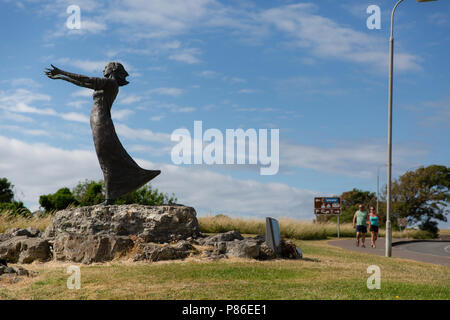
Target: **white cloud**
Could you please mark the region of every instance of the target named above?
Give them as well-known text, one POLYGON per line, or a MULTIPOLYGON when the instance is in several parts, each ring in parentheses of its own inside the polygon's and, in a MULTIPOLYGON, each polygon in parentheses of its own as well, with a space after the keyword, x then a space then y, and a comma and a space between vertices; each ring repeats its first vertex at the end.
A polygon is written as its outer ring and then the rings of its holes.
POLYGON ((221 5, 213 0, 192 0, 188 1, 182 0, 173 0, 169 1, 161 0, 152 0, 142 1, 124 0, 126 1, 115 2, 115 5, 110 7, 106 15, 106 19, 116 23, 125 24, 133 28, 135 37, 152 38, 159 38, 183 34, 189 31, 195 25, 201 24, 204 19, 208 17, 221 5), (141 31, 145 28, 146 32, 141 31))
POLYGON ((12 92, 0 91, 0 105, 15 105, 21 103, 26 105, 32 103, 36 101, 50 101, 51 97, 47 95, 33 92, 29 90, 20 88, 12 92))
POLYGON ((184 107, 174 104, 168 104, 162 103, 157 105, 158 108, 168 109, 171 112, 178 113, 182 113, 193 112, 197 109, 194 107, 184 107))
MULTIPOLYGON (((126 0, 105 5, 87 6, 96 8, 100 16, 95 18, 89 16, 86 21, 92 32, 103 32, 109 23, 120 26, 116 30, 125 39, 129 39, 129 34, 133 34, 133 39, 151 38, 149 39, 161 38, 157 45, 158 50, 127 48, 126 50, 136 50, 146 54, 158 52, 172 60, 192 64, 201 62, 199 58, 201 51, 197 48, 183 48, 180 41, 166 39, 199 30, 229 29, 234 38, 253 45, 264 45, 262 41, 275 30, 277 38, 285 34, 292 45, 299 48, 304 52, 305 47, 313 57, 338 59, 361 64, 372 64, 378 69, 387 65, 387 45, 383 38, 356 30, 317 13, 319 7, 313 3, 299 3, 279 6, 268 9, 262 9, 255 6, 235 6, 214 0, 173 0, 169 1, 159 0, 126 0), (167 50, 175 50, 172 54, 167 54, 167 50)), ((395 56, 396 62, 395 67, 399 70, 420 70, 421 57, 404 52, 397 52, 395 56)), ((75 61, 85 71, 99 71, 103 66, 98 66, 94 63, 75 61)), ((436 21, 448 21, 448 17, 440 15, 436 21)), ((302 57, 303 62, 311 63, 311 57, 302 57)), ((358 6, 358 13, 362 7, 358 6)), ((360 12, 364 16, 366 12, 360 12)))
POLYGON ((448 97, 443 99, 435 101, 429 101, 417 104, 418 105, 406 105, 402 106, 403 109, 414 112, 414 115, 418 118, 418 122, 422 125, 434 128, 441 125, 448 127, 450 123, 450 97, 448 97))
POLYGON ((149 119, 152 121, 160 121, 166 116, 160 115, 158 116, 153 116, 149 119))
POLYGON ((283 92, 283 94, 296 95, 312 95, 316 96, 321 95, 341 95, 347 92, 345 90, 340 88, 340 84, 334 80, 329 77, 325 76, 297 76, 288 78, 275 81, 275 86, 277 91, 283 92))
POLYGON ((1 119, 10 120, 17 122, 22 122, 24 123, 29 122, 33 122, 34 120, 32 118, 19 114, 12 112, 8 112, 10 111, 3 110, 3 111, 0 117, 1 119))
POLYGON ((232 77, 231 80, 232 83, 246 83, 247 81, 247 80, 242 78, 236 77, 232 77))
POLYGON ((84 105, 89 103, 89 101, 83 100, 74 100, 76 101, 71 101, 67 103, 67 107, 68 106, 78 109, 81 109, 83 106, 84 105))
POLYGON ((177 49, 181 47, 181 42, 177 40, 175 41, 173 41, 164 43, 161 45, 160 46, 161 49, 177 49))
POLYGON ((173 108, 172 112, 177 112, 184 113, 193 112, 197 109, 193 107, 180 107, 182 108, 174 109, 173 108))
POLYGON ((41 84, 30 78, 16 78, 11 81, 11 85, 14 87, 23 87, 36 88, 41 87, 41 84))
POLYGON ((73 186, 80 180, 87 178, 97 179, 101 178, 101 172, 94 152, 83 150, 66 150, 53 147, 43 144, 31 144, 16 139, 12 139, 0 136, 0 167, 0 175, 6 177, 15 185, 19 195, 23 194, 22 200, 34 209, 38 206, 38 200, 40 195, 54 192, 59 188, 67 186, 73 186))
POLYGON ((437 12, 427 16, 428 23, 429 22, 435 24, 439 26, 445 26, 449 24, 450 22, 450 20, 449 15, 443 12, 437 12))
POLYGON ((122 120, 128 117, 133 114, 135 112, 129 109, 123 109, 115 110, 117 109, 112 109, 111 112, 112 119, 118 120, 122 120))
POLYGON ((107 30, 107 26, 105 22, 99 16, 95 17, 85 18, 87 17, 82 15, 80 29, 71 29, 67 28, 66 23, 61 21, 55 26, 55 30, 51 32, 46 35, 46 40, 50 40, 56 38, 65 36, 69 36, 84 35, 89 33, 94 34, 98 34, 102 32, 107 30))
MULTIPOLYGON (((21 113, 43 115, 59 117, 65 120, 78 122, 89 123, 89 118, 82 114, 73 112, 65 113, 59 113, 51 108, 40 108, 28 105, 40 101, 45 101, 47 102, 51 100, 50 96, 34 92, 24 89, 18 89, 12 92, 8 92, 0 91, 0 109, 2 109, 9 114, 10 118, 12 113, 21 114, 21 113)), ((27 121, 27 118, 16 117, 17 120, 23 120, 27 121)))
POLYGON ((178 96, 182 94, 183 92, 183 90, 179 88, 174 88, 160 87, 162 88, 157 88, 150 90, 150 93, 154 93, 159 95, 178 96))
POLYGON ((80 89, 72 93, 71 96, 76 97, 91 97, 91 99, 93 95, 93 91, 92 89, 84 88, 82 89, 80 89))
POLYGON ((275 217, 283 217, 287 216, 306 219, 312 219, 313 198, 319 194, 317 192, 295 188, 281 183, 263 183, 252 180, 240 180, 228 175, 219 174, 206 169, 186 168, 165 164, 158 168, 163 172, 151 183, 160 190, 169 193, 175 193, 180 203, 194 207, 200 213, 211 213, 215 214, 222 213, 233 216, 242 216, 264 218, 268 216, 275 217))
POLYGON ((107 28, 106 24, 100 21, 95 21, 86 19, 82 19, 81 22, 81 27, 80 31, 84 33, 85 32, 89 32, 95 34, 97 34, 101 32, 106 30, 107 28))
MULTIPOLYGON (((224 213, 236 216, 250 216, 262 218, 269 216, 277 217, 286 216, 301 218, 313 218, 311 211, 313 197, 318 194, 312 191, 297 189, 281 183, 263 183, 251 180, 239 180, 228 175, 218 174, 206 169, 190 168, 185 168, 167 164, 156 164, 143 160, 135 159, 142 167, 150 169, 159 169, 163 172, 151 183, 160 190, 169 194, 175 193, 180 203, 194 207, 198 213, 224 213)), ((1 176, 7 177, 16 187, 19 194, 23 194, 22 200, 33 209, 37 208, 40 195, 54 192, 61 187, 74 187, 78 181, 86 179, 100 179, 102 175, 94 150, 66 150, 43 144, 32 144, 0 136, 0 154, 5 155, 0 158, 1 176)))
POLYGON ((187 48, 179 51, 170 55, 169 59, 173 60, 190 64, 196 64, 201 62, 199 58, 198 57, 201 53, 200 49, 196 48, 187 48))
POLYGON ((258 92, 258 90, 252 89, 242 89, 238 91, 238 93, 245 94, 252 94, 258 92))
POLYGON ((121 105, 122 104, 126 104, 126 105, 141 101, 143 99, 139 96, 135 95, 128 95, 126 96, 120 100, 121 105))
POLYGON ((146 129, 134 129, 120 123, 115 124, 115 128, 117 131, 119 136, 123 136, 130 140, 141 140, 157 142, 164 143, 166 144, 171 142, 170 138, 170 134, 154 132, 150 130, 146 129))
POLYGON ((109 61, 103 60, 99 61, 89 60, 71 59, 67 58, 59 58, 61 59, 57 59, 56 63, 61 64, 73 66, 87 72, 102 72, 108 62, 109 61))
POLYGON ((218 76, 219 74, 218 72, 211 70, 205 70, 200 72, 199 71, 198 75, 205 78, 214 78, 218 76))
MULTIPOLYGON (((261 13, 260 18, 262 22, 273 24, 277 30, 284 32, 293 39, 293 45, 303 48, 307 48, 315 55, 325 58, 335 58, 348 61, 366 64, 372 64, 377 67, 386 67, 388 62, 386 46, 381 38, 369 35, 365 33, 343 26, 328 18, 312 13, 317 8, 314 4, 298 4, 288 5, 266 10, 261 13)), ((419 63, 421 59, 408 53, 396 53, 396 61, 395 66, 399 71, 420 69, 419 63)))
POLYGON ((90 118, 85 115, 80 113, 71 112, 67 113, 63 113, 59 116, 65 120, 78 122, 85 123, 89 124, 90 120, 88 119, 90 118))
POLYGON ((10 125, 0 125, 0 129, 8 130, 11 131, 18 132, 22 134, 34 136, 48 136, 50 135, 48 131, 37 129, 27 129, 20 126, 10 125))
MULTIPOLYGON (((377 166, 385 163, 387 157, 386 153, 387 148, 385 144, 371 141, 349 141, 343 142, 333 147, 321 147, 287 143, 280 143, 280 167, 294 167, 312 169, 322 172, 355 177, 366 178, 373 177, 377 166)), ((396 146, 393 152, 393 171, 399 172, 413 165, 410 159, 414 159, 417 164, 417 159, 428 154, 428 150, 424 149, 411 148, 405 144, 396 146)))

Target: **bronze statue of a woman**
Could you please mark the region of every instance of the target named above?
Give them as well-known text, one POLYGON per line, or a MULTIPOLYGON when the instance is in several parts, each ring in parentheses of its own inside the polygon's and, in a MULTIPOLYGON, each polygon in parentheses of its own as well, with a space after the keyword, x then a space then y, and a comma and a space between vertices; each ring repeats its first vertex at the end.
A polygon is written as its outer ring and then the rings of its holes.
POLYGON ((132 191, 144 185, 162 172, 159 170, 146 170, 140 167, 131 157, 123 147, 115 131, 110 112, 113 103, 119 91, 119 86, 123 86, 130 83, 125 79, 128 75, 122 64, 115 62, 110 62, 106 66, 103 72, 105 78, 89 77, 64 71, 52 65, 52 69, 47 68, 45 72, 48 77, 52 79, 62 79, 81 87, 89 88, 94 90, 93 97, 94 102, 90 117, 90 123, 93 135, 94 143, 98 159, 104 176, 106 197, 105 205, 113 204, 115 199, 132 191))

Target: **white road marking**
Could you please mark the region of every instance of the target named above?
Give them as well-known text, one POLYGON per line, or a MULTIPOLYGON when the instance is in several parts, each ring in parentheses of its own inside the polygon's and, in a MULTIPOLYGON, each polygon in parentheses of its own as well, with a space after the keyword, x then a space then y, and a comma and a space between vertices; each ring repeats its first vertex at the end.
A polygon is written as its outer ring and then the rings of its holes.
POLYGON ((449 245, 445 247, 444 250, 445 251, 449 253, 450 253, 450 245, 449 245))

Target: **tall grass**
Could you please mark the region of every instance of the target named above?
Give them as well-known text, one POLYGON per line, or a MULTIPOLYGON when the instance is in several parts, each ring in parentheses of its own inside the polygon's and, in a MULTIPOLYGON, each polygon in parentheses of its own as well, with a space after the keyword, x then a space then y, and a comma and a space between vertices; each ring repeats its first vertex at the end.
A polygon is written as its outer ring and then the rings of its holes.
POLYGON ((0 233, 2 233, 9 229, 16 228, 27 228, 32 227, 37 229, 41 231, 44 231, 46 227, 50 224, 52 216, 49 214, 43 217, 31 216, 12 215, 7 212, 0 212, 0 233))
MULTIPOLYGON (((309 221, 290 219, 292 218, 282 218, 277 220, 279 221, 280 231, 282 237, 301 240, 315 240, 326 239, 329 237, 337 237, 337 227, 336 223, 314 223, 309 221)), ((218 233, 236 230, 243 234, 265 234, 265 220, 259 219, 252 219, 232 218, 222 215, 199 217, 199 221, 200 231, 206 233, 218 233)), ((432 234, 428 232, 419 230, 410 230, 401 232, 393 231, 393 237, 398 238, 404 238, 423 239, 432 238, 432 234)), ((345 223, 340 225, 340 237, 355 237, 355 230, 351 223, 345 223)), ((384 237, 385 231, 380 229, 379 236, 384 237)))
MULTIPOLYGON (((289 218, 282 218, 277 220, 279 221, 281 235, 286 238, 302 240, 315 240, 326 239, 330 237, 337 237, 337 227, 336 223, 315 223, 303 220, 297 220, 289 218)), ((216 216, 198 217, 200 231, 204 233, 219 233, 236 230, 243 234, 265 234, 265 219, 254 219, 232 218, 222 215, 216 216)), ((0 212, 0 234, 11 228, 25 228, 32 227, 42 231, 50 224, 53 214, 50 213, 42 217, 30 216, 11 215, 6 212, 0 212)), ((402 232, 396 231, 393 232, 393 238, 429 239, 433 237, 431 233, 420 230, 407 230, 402 232)), ((350 223, 345 223, 340 225, 340 237, 354 237, 355 231, 350 223)), ((385 231, 380 229, 379 236, 384 237, 385 231)))

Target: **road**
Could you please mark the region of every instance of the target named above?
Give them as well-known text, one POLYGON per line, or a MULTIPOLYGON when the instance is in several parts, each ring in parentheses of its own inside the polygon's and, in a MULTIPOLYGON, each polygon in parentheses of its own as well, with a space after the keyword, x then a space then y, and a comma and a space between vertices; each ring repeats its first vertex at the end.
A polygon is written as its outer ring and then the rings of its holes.
POLYGON ((450 241, 436 242, 429 242, 423 241, 425 242, 415 242, 407 244, 398 244, 397 248, 406 250, 414 252, 429 254, 450 257, 450 241))
MULTIPOLYGON (((402 239, 394 239, 394 244, 392 248, 392 257, 401 258, 443 265, 450 266, 450 241, 446 241, 434 242, 430 241, 412 242, 403 243, 402 239), (396 245, 395 242, 399 242, 396 245)), ((377 248, 374 249, 370 247, 370 236, 366 241, 366 248, 358 247, 355 246, 355 239, 334 240, 327 243, 341 248, 357 252, 372 254, 383 256, 385 255, 385 239, 380 237, 377 241, 377 248)))

